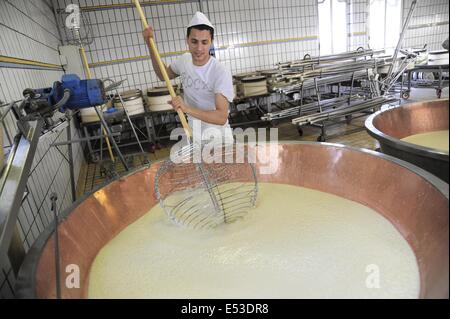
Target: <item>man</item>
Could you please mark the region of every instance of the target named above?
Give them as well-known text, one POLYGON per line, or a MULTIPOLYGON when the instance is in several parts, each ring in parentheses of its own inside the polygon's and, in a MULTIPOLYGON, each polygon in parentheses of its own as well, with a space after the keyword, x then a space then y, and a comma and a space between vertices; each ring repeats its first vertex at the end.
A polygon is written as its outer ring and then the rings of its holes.
MULTIPOLYGON (((189 53, 185 53, 166 69, 169 78, 174 79, 180 75, 184 92, 184 100, 178 96, 174 98, 169 102, 175 110, 181 109, 188 116, 189 124, 194 130, 194 141, 209 140, 211 134, 219 132, 224 142, 232 142, 233 138, 231 129, 228 122, 229 103, 233 101, 234 95, 231 73, 218 61, 209 54, 214 38, 214 27, 203 13, 197 11, 187 28, 187 37, 186 41, 189 49, 189 53), (201 130, 195 130, 200 126, 201 130)), ((164 80, 153 52, 151 52, 151 56, 153 67, 159 79, 164 80)), ((144 38, 150 50, 150 40, 153 36, 153 29, 149 27, 143 31, 144 38)))

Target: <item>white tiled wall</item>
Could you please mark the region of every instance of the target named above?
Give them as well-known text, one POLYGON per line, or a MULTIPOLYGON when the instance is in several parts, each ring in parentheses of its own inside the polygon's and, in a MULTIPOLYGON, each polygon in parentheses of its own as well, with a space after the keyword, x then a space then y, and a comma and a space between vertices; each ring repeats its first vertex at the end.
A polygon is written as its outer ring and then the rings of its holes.
POLYGON ((58 54, 57 47, 60 41, 58 32, 51 9, 46 1, 38 0, 29 1, 25 0, 2 0, 0 3, 0 55, 15 57, 43 62, 58 64, 58 54))
MULTIPOLYGON (((171 63, 181 51, 186 50, 185 40, 185 26, 189 21, 194 12, 200 10, 200 1, 204 11, 216 27, 216 57, 225 63, 234 74, 247 71, 270 68, 278 62, 302 58, 307 53, 314 55, 318 54, 318 35, 317 0, 212 0, 194 1, 183 3, 168 4, 157 0, 158 5, 144 6, 145 15, 156 30, 156 43, 167 64, 171 63)), ((142 26, 135 9, 130 3, 120 0, 109 1, 105 0, 52 0, 61 11, 70 3, 78 3, 82 8, 112 4, 129 4, 124 8, 81 11, 92 32, 85 46, 90 63, 106 62, 104 66, 93 66, 92 70, 94 77, 120 79, 128 79, 125 88, 140 88, 144 90, 163 83, 158 81, 147 59, 148 51, 141 37, 142 26), (132 61, 119 61, 114 65, 107 62, 117 59, 128 59, 132 61)), ((353 50, 359 47, 367 48, 369 44, 368 25, 370 0, 347 0, 348 50, 353 50)), ((409 30, 405 38, 404 47, 416 46, 427 42, 431 49, 439 48, 441 42, 448 33, 448 25, 429 27, 409 30)), ((448 21, 448 6, 445 0, 420 1, 411 25, 415 25, 423 23, 448 21)), ((411 0, 404 0, 403 10, 405 18, 411 0)), ((74 39, 68 32, 64 29, 63 36, 66 40, 74 39)), ((63 22, 66 16, 62 14, 60 18, 63 22)))
MULTIPOLYGON (((203 10, 216 27, 216 55, 234 74, 259 69, 271 68, 278 62, 302 58, 307 52, 315 56, 318 52, 317 0, 296 1, 292 0, 202 0, 203 10)), ((93 63, 130 58, 134 60, 110 65, 92 67, 95 77, 108 77, 116 79, 128 79, 125 88, 140 88, 144 90, 156 85, 163 85, 157 79, 147 59, 148 51, 141 37, 142 28, 135 9, 131 6, 126 8, 107 10, 89 11, 84 14, 87 21, 91 24, 93 36, 92 43, 86 46, 89 62, 93 63), (142 58, 135 62, 137 56, 142 58)), ((200 1, 189 1, 185 3, 163 4, 143 7, 147 17, 156 30, 156 42, 161 54, 170 56, 162 58, 169 64, 177 57, 180 51, 186 50, 185 40, 185 26, 195 11, 200 10, 200 1)), ((369 43, 368 33, 369 0, 348 0, 347 19, 349 39, 348 50, 353 50, 359 47, 367 48, 369 43)), ((443 9, 444 0, 421 1, 411 25, 433 21, 448 21, 448 6, 443 9), (435 12, 441 12, 437 17, 435 12)), ((432 48, 438 47, 441 38, 446 34, 445 25, 408 31, 404 47, 423 41, 423 35, 432 48)), ((124 2, 118 1, 78 0, 80 7, 124 2)), ((61 10, 71 1, 68 0, 53 0, 61 10)), ((405 0, 404 13, 408 10, 407 5, 410 0, 405 0)))
POLYGON ((368 8, 369 4, 368 0, 348 0, 347 20, 348 26, 348 51, 352 51, 358 49, 359 47, 368 48, 368 27, 367 23, 369 14, 368 8))
POLYGON ((286 0, 270 1, 266 0, 262 1, 249 0, 251 1, 229 0, 225 1, 208 1, 209 15, 217 29, 217 36, 216 47, 228 46, 228 49, 217 51, 217 58, 222 61, 235 73, 271 68, 277 63, 291 60, 300 59, 307 53, 315 56, 318 52, 318 39, 317 10, 316 1, 292 1, 286 0), (263 41, 262 45, 252 45, 230 49, 229 46, 263 41), (273 43, 263 43, 266 41, 273 41, 273 43), (277 43, 280 39, 284 42, 277 43))
MULTIPOLYGON (((447 0, 423 0, 418 2, 410 23, 409 28, 406 32, 403 47, 421 47, 426 44, 429 50, 442 50, 442 43, 449 35, 449 4, 447 0), (441 25, 422 26, 425 24, 435 24, 433 23, 443 24, 441 25)), ((406 19, 412 0, 403 0, 403 18, 406 19)))
MULTIPOLYGON (((45 0, 0 0, 0 55, 59 65, 58 46, 61 42, 51 3, 45 0)), ((27 251, 38 235, 51 220, 49 194, 54 191, 58 194, 59 209, 61 210, 71 205, 71 197, 69 171, 68 163, 55 148, 49 146, 53 141, 66 141, 66 129, 58 132, 50 132, 40 139, 37 152, 33 162, 33 170, 29 177, 27 185, 29 194, 25 199, 19 213, 17 226, 27 251)), ((0 67, 0 100, 7 103, 21 99, 24 88, 40 88, 52 86, 53 82, 61 79, 63 72, 58 70, 41 70, 21 68, 0 67)), ((0 263, 0 298, 13 297, 14 276, 8 260, 2 257, 0 263)), ((5 119, 5 146, 9 146, 10 142, 7 136, 12 138, 16 133, 15 120, 10 111, 5 119)), ((80 145, 74 144, 73 149, 76 177, 84 160, 80 145)), ((67 147, 63 146, 59 148, 67 158, 67 147)), ((72 133, 76 138, 78 133, 73 129, 72 133)))
MULTIPOLYGON (((406 32, 403 44, 403 48, 421 47, 426 43, 429 50, 438 50, 442 49, 441 44, 448 36, 449 8, 447 0, 419 0, 410 23, 409 28, 406 32), (441 25, 424 26, 424 24, 432 24, 437 23, 441 25)), ((350 39, 349 44, 349 50, 353 50, 361 46, 365 48, 369 45, 368 30, 369 8, 370 0, 348 0, 349 8, 348 19, 350 39)), ((412 2, 412 0, 403 0, 402 3, 403 10, 402 14, 403 22, 405 21, 412 2)), ((389 21, 387 26, 389 29, 389 21)))
MULTIPOLYGON (((216 55, 234 74, 259 69, 271 68, 278 62, 302 58, 307 53, 318 55, 318 33, 316 0, 299 1, 295 0, 203 0, 203 11, 216 27, 215 41, 216 55)), ((86 46, 89 63, 144 56, 149 54, 141 35, 142 26, 134 7, 110 10, 89 11, 85 13, 86 20, 90 21, 94 35, 92 44, 86 46)), ((184 3, 145 6, 144 10, 149 21, 156 30, 156 43, 161 54, 170 54, 162 59, 169 64, 177 58, 179 52, 187 49, 185 42, 186 32, 185 28, 195 12, 200 10, 200 1, 189 1, 184 3)), ((138 61, 124 62, 112 65, 93 67, 92 72, 95 77, 108 77, 117 79, 127 78, 126 88, 140 88, 144 90, 154 86, 164 84, 157 80, 147 58, 138 61)), ((80 7, 86 6, 99 5, 106 3, 96 0, 78 0, 80 7)), ((54 0, 55 4, 62 10, 70 1, 68 0, 54 0)), ((65 20, 63 14, 61 20, 65 20)))

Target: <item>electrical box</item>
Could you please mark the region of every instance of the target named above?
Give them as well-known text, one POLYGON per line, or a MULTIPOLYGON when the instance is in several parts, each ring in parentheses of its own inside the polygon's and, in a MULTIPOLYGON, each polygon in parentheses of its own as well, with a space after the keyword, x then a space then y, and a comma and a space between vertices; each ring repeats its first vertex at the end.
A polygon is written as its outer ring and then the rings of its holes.
POLYGON ((84 69, 82 60, 79 47, 74 45, 68 45, 59 47, 60 53, 60 61, 66 72, 67 73, 77 74, 83 80, 85 77, 84 69))

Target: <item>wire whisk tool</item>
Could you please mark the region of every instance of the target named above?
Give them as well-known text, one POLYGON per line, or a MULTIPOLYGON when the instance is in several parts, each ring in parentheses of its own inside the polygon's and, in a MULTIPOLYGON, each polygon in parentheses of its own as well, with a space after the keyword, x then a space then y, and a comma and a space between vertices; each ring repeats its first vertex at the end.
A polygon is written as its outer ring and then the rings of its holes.
POLYGON ((194 143, 181 148, 171 154, 170 158, 163 162, 156 174, 155 181, 155 189, 156 195, 162 207, 170 219, 176 224, 196 228, 213 228, 219 225, 232 223, 242 218, 255 206, 258 190, 255 166, 249 162, 248 149, 238 144, 230 144, 216 145, 212 148, 194 143))

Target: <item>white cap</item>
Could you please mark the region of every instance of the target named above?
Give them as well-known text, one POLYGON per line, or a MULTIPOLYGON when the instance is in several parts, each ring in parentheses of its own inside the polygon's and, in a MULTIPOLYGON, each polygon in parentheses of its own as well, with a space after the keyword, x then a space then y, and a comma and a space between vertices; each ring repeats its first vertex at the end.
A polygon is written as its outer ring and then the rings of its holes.
POLYGON ((198 25, 206 25, 214 29, 214 27, 207 17, 201 12, 196 12, 192 19, 187 27, 187 28, 198 25))

